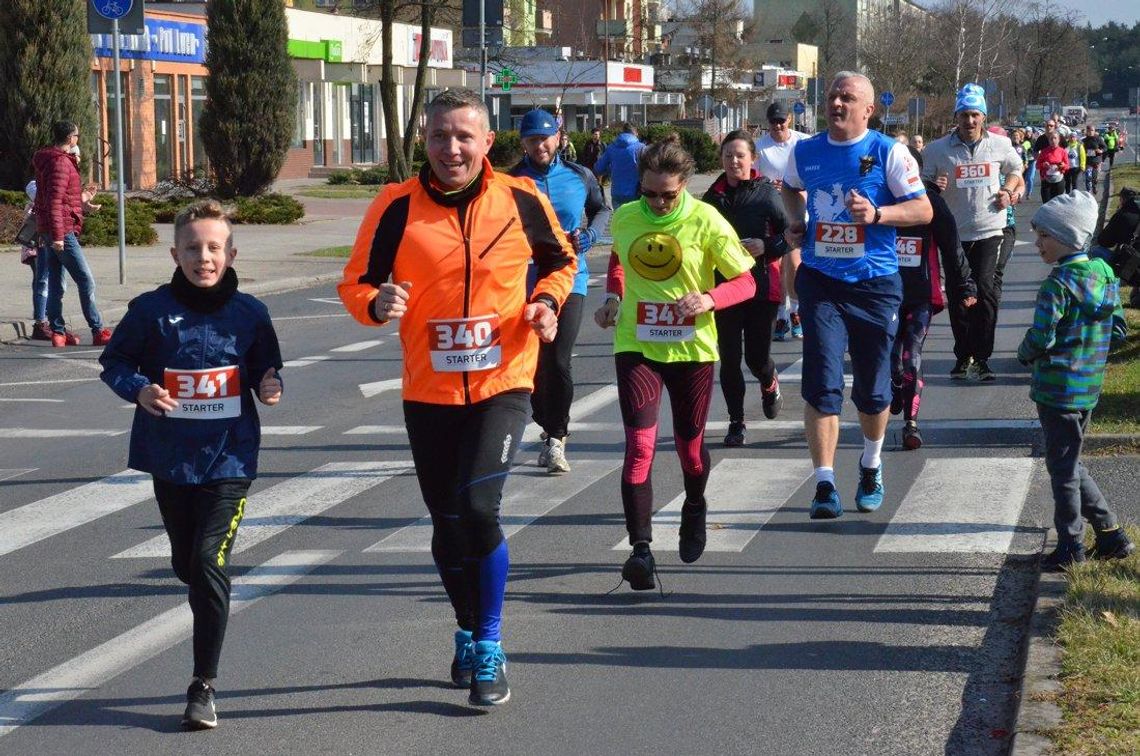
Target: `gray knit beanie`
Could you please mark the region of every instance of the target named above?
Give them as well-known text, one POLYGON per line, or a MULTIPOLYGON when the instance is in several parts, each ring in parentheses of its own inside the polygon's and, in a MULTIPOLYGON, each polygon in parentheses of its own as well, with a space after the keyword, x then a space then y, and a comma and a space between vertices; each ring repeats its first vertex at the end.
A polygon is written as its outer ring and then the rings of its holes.
POLYGON ((1062 194, 1052 199, 1040 207, 1033 216, 1031 222, 1032 227, 1045 232, 1066 246, 1079 250, 1087 249, 1094 232, 1098 216, 1098 204, 1092 193, 1077 190, 1070 194, 1062 194))

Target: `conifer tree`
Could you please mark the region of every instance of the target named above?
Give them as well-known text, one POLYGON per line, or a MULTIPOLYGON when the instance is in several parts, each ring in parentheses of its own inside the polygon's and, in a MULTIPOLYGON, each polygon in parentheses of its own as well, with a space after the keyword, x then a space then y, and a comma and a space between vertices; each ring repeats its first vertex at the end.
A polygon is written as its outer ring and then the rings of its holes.
POLYGON ((88 157, 95 154, 96 122, 90 83, 92 46, 86 27, 86 5, 84 0, 3 0, 0 4, 0 188, 22 189, 33 174, 31 159, 37 149, 50 144, 51 123, 60 120, 74 121, 79 127, 81 151, 85 159, 80 171, 86 174, 88 157))
POLYGON ((280 0, 212 0, 207 7, 209 41, 206 62, 209 73, 206 82, 207 101, 202 116, 200 132, 217 184, 218 194, 224 197, 251 196, 264 191, 272 182, 283 165, 294 133, 297 103, 297 81, 287 51, 288 31, 284 5, 280 0))

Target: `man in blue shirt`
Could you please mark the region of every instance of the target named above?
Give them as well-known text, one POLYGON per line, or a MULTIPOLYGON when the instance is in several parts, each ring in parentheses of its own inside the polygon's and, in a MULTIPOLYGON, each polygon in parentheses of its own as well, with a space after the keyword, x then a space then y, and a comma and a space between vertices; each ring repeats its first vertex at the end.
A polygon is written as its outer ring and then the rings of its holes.
POLYGON ((611 212, 592 173, 582 166, 562 159, 558 153, 560 138, 557 119, 545 110, 537 109, 524 114, 519 133, 526 153, 523 160, 510 171, 511 175, 531 178, 542 192, 549 197, 560 223, 578 254, 578 270, 572 291, 558 313, 558 332, 554 342, 541 344, 532 397, 532 417, 543 430, 544 443, 538 462, 552 474, 568 472, 570 467, 564 453, 574 387, 571 370, 571 355, 579 329, 589 276, 586 257, 589 249, 605 232, 611 212))
POLYGON ((613 209, 617 209, 626 203, 637 199, 640 180, 638 169, 638 159, 645 146, 638 138, 636 129, 632 124, 626 123, 621 134, 608 146, 594 167, 594 173, 598 176, 611 174, 613 209))
POLYGON ((835 486, 834 463, 843 398, 844 350, 851 355, 853 380, 852 397, 865 440, 855 501, 859 511, 872 512, 881 505, 884 493, 880 455, 888 419, 891 396, 890 353, 898 326, 897 315, 902 296, 894 228, 929 223, 933 213, 915 162, 906 147, 866 126, 876 107, 873 86, 864 75, 841 71, 834 80, 827 95, 829 130, 796 143, 786 169, 781 190, 789 219, 803 219, 806 204, 809 221, 792 220, 786 233, 788 245, 802 247, 802 263, 795 279, 804 333, 802 395, 805 401, 805 430, 816 474, 817 490, 811 505, 812 519, 837 518, 843 511, 835 486))

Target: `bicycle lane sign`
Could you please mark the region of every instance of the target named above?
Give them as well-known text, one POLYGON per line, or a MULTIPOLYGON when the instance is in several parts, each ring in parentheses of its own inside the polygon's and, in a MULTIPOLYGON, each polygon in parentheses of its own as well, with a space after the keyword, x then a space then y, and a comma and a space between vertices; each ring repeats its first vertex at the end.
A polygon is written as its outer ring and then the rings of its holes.
POLYGON ((97 14, 109 20, 114 20, 121 19, 129 14, 136 0, 89 0, 90 4, 97 14))

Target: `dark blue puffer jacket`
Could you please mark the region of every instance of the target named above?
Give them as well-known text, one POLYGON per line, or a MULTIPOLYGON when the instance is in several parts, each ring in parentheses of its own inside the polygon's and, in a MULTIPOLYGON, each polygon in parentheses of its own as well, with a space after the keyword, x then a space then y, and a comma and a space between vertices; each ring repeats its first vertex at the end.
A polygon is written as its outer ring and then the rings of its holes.
POLYGON ((606 149, 594 167, 594 171, 598 176, 609 173, 612 179, 612 193, 615 198, 628 200, 637 197, 640 181, 638 166, 639 157, 646 145, 640 142, 636 135, 631 133, 621 133, 606 149))
POLYGON ((128 466, 179 485, 196 485, 215 480, 256 478, 261 429, 253 393, 269 368, 282 369, 279 344, 266 306, 253 296, 236 292, 219 309, 208 313, 197 311, 177 300, 169 283, 134 299, 101 356, 102 380, 122 399, 134 403, 142 389, 152 383, 163 386, 166 369, 191 370, 236 366, 240 382, 240 416, 221 419, 191 419, 152 415, 137 405, 132 426, 128 466))

